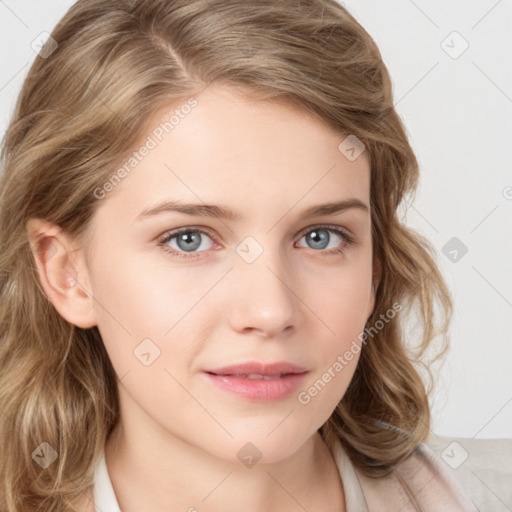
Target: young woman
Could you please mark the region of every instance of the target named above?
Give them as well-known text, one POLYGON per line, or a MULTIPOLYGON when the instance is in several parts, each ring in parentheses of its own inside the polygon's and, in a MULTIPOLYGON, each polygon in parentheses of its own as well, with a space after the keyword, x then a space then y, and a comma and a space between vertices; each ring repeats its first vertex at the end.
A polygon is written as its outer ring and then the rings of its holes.
POLYGON ((0 208, 0 369, 1 511, 260 511, 466 511, 475 509, 445 464, 428 448, 429 422, 428 383, 417 372, 433 337, 446 334, 452 303, 428 242, 399 221, 396 208, 417 186, 418 165, 393 104, 391 82, 375 43, 353 17, 335 0, 299 2, 280 0, 236 1, 80 0, 64 15, 29 71, 3 144, 0 208), (409 350, 407 320, 414 317, 423 328, 418 351, 409 350))

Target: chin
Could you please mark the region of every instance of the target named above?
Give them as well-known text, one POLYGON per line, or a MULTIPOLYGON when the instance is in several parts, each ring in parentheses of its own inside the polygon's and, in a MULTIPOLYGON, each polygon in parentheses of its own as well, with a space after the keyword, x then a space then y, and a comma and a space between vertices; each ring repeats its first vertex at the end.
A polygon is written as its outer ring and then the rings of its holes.
MULTIPOLYGON (((300 428, 294 429, 280 425, 271 433, 272 429, 253 429, 247 428, 242 435, 234 435, 233 439, 218 440, 219 442, 203 447, 213 455, 228 462, 238 464, 244 464, 250 467, 256 464, 271 464, 280 462, 294 455, 310 437, 317 433, 314 428, 307 432, 300 428)), ((273 429, 279 423, 275 421, 273 429)))

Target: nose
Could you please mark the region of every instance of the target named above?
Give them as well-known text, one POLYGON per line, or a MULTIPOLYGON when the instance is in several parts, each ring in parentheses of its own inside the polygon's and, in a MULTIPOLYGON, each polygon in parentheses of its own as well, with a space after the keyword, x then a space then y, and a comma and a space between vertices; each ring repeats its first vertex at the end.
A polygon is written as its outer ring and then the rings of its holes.
POLYGON ((298 328, 300 298, 299 280, 293 277, 293 272, 289 269, 285 272, 283 264, 278 257, 273 257, 268 249, 253 263, 248 263, 242 259, 238 260, 229 278, 235 290, 231 295, 233 299, 230 305, 231 309, 230 318, 231 326, 235 331, 246 334, 254 334, 264 338, 277 338, 288 335, 298 328))

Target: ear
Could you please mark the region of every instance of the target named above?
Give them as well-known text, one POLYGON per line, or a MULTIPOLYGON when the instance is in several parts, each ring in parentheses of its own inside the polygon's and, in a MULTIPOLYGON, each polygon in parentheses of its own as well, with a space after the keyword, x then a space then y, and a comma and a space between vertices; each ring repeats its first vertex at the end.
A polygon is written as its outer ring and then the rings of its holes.
POLYGON ((41 284, 46 294, 61 316, 70 323, 82 328, 89 328, 97 325, 94 308, 94 302, 88 272, 82 249, 74 249, 74 242, 57 226, 42 219, 32 218, 27 221, 26 227, 30 245, 41 284))

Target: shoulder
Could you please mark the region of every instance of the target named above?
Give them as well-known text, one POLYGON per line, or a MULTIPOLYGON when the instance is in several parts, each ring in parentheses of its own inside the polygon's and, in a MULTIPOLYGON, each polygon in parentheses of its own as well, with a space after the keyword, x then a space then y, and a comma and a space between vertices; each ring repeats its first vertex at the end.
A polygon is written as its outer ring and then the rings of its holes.
POLYGON ((449 466, 425 443, 420 443, 414 453, 405 461, 398 466, 394 471, 398 480, 411 493, 421 506, 421 510, 428 511, 455 511, 466 512, 478 510, 468 497, 459 481, 449 466))
POLYGON ((389 475, 379 478, 371 478, 356 470, 367 504, 369 511, 398 510, 405 512, 479 512, 466 494, 460 483, 445 462, 425 443, 420 443, 410 457, 395 467, 389 475))
POLYGON ((505 510, 507 505, 512 512, 512 485, 512 439, 496 438, 471 438, 440 436, 435 436, 428 441, 429 447, 446 461, 448 465, 464 488, 470 498, 480 510, 505 510))

